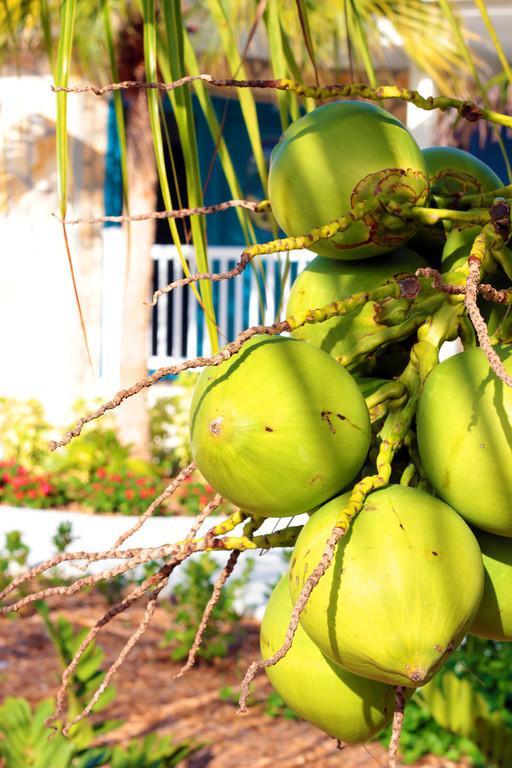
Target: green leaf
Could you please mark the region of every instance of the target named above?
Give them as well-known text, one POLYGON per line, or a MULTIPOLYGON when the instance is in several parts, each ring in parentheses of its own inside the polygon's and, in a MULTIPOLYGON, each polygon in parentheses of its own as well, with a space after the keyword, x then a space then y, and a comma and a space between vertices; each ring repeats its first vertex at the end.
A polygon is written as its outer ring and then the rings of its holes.
MULTIPOLYGON (((218 29, 221 38, 223 50, 229 65, 232 77, 247 79, 247 74, 242 60, 238 51, 235 35, 226 9, 222 0, 207 0, 207 4, 213 19, 218 29)), ((237 94, 241 107, 246 127, 265 196, 267 195, 267 168, 263 150, 257 115, 255 100, 251 89, 238 89, 237 94)))
MULTIPOLYGON (((162 127, 160 122, 159 101, 160 97, 158 91, 153 89, 148 89, 147 94, 148 106, 157 170, 165 208, 171 210, 175 207, 172 199, 166 171, 162 127)), ((155 7, 154 0, 142 0, 143 14, 143 30, 145 67, 147 80, 151 82, 157 82, 157 43, 155 7)), ((175 220, 169 217, 168 223, 173 241, 176 248, 185 274, 189 275, 190 271, 183 253, 180 239, 175 220)), ((191 289, 198 300, 201 301, 196 287, 193 283, 191 289)))
MULTIPOLYGON (((203 206, 203 200, 197 141, 191 97, 188 88, 181 88, 167 93, 175 116, 184 159, 189 206, 198 207, 203 206)), ((160 50, 159 60, 165 79, 176 80, 185 74, 183 30, 184 26, 181 14, 180 0, 162 0, 162 5, 167 45, 160 50)), ((209 272, 209 267, 206 240, 206 226, 203 216, 191 216, 190 220, 198 270, 202 272, 209 272)), ((210 281, 201 281, 199 285, 212 351, 217 352, 219 347, 213 298, 212 285, 210 281)))
MULTIPOLYGON (((268 0, 267 7, 264 14, 264 21, 266 28, 269 46, 270 60, 273 77, 276 79, 287 77, 289 73, 284 52, 279 13, 279 5, 278 0, 268 0)), ((298 118, 299 114, 297 98, 294 94, 284 91, 277 91, 277 98, 280 116, 282 130, 284 131, 290 123, 290 114, 294 120, 298 118)))
MULTIPOLYGON (((243 193, 236 172, 227 147, 222 135, 220 125, 210 96, 203 81, 194 81, 193 87, 207 123, 223 169, 224 174, 233 199, 242 199, 243 193)), ((200 70, 196 55, 185 27, 184 32, 184 58, 187 71, 191 75, 200 74, 200 70)), ((253 226, 247 211, 240 208, 235 208, 247 244, 256 242, 253 226)))
POLYGON ((319 85, 318 71, 314 49, 313 41, 306 4, 303 0, 296 0, 296 5, 304 40, 305 46, 315 74, 316 85, 319 85))
POLYGON ((69 768, 71 758, 75 750, 74 744, 56 733, 50 741, 51 731, 45 726, 45 722, 53 712, 53 700, 45 700, 40 702, 33 712, 27 701, 21 698, 7 698, 0 708, 0 758, 4 758, 6 768, 69 768))
MULTIPOLYGON (((76 10, 76 0, 62 0, 61 6, 59 38, 55 83, 56 87, 67 87, 69 82, 69 75, 73 43, 74 25, 76 10)), ((59 197, 61 218, 65 218, 67 207, 68 153, 67 106, 68 95, 64 92, 58 92, 56 96, 57 104, 57 154, 59 197)))

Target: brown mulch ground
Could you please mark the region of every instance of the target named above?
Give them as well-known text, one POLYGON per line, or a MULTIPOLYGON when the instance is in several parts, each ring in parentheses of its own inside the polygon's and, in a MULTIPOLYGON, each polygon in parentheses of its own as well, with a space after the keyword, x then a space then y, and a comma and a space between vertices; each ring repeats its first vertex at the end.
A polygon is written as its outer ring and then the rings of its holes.
MULTIPOLYGON (((227 685, 236 689, 248 663, 258 655, 258 627, 253 623, 245 620, 246 638, 237 656, 221 661, 213 666, 199 665, 178 681, 172 679, 180 666, 169 661, 169 651, 158 647, 170 622, 168 612, 159 608, 150 628, 137 645, 116 678, 117 697, 105 713, 107 717, 123 719, 126 724, 109 736, 110 740, 121 741, 153 732, 172 733, 177 740, 190 739, 207 745, 184 764, 189 768, 257 768, 310 766, 314 768, 377 768, 385 765, 385 751, 377 744, 347 748, 340 753, 334 741, 306 723, 270 717, 264 713, 264 702, 271 689, 264 676, 258 678, 256 697, 259 702, 244 716, 237 716, 235 706, 220 699, 219 690, 227 685)), ((0 625, 0 699, 10 696, 24 696, 33 703, 53 695, 57 687, 59 667, 54 651, 38 615, 30 615, 17 620, 2 619, 0 625)), ((54 611, 81 627, 90 626, 105 610, 104 598, 92 594, 53 602, 54 611)), ((133 610, 105 628, 99 642, 106 653, 106 661, 111 663, 143 615, 141 609, 133 610)), ((427 759, 418 765, 440 768, 457 768, 453 763, 427 759)))

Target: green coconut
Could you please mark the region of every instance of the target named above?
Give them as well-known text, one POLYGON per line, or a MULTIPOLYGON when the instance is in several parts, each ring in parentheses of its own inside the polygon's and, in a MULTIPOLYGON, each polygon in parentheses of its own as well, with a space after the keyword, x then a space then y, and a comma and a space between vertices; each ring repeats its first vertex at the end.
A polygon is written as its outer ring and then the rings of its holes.
POLYGON ((442 257, 442 269, 443 273, 455 271, 461 272, 461 282, 464 283, 468 272, 467 264, 470 253, 475 240, 482 230, 481 226, 472 226, 461 230, 456 229, 448 234, 443 250, 442 257))
MULTIPOLYGON (((290 649, 284 658, 275 665, 265 669, 272 686, 294 712, 331 736, 346 743, 360 743, 368 740, 385 726, 392 719, 394 708, 394 691, 393 687, 352 674, 325 657, 303 629, 299 625, 290 649)), ((263 660, 270 657, 281 647, 289 623, 293 607, 288 589, 288 575, 285 574, 273 591, 267 605, 261 628, 260 643, 263 660)))
POLYGON ((497 174, 482 161, 464 150, 452 147, 432 147, 422 151, 426 163, 432 196, 439 207, 445 208, 455 208, 459 207, 460 198, 467 195, 480 194, 492 191, 503 186, 503 183, 497 174))
MULTIPOLYGON (((392 486, 371 494, 346 535, 339 542, 333 562, 312 592, 301 616, 301 625, 324 654, 353 673, 389 684, 413 687, 427 683, 463 638, 472 622, 481 600, 484 576, 481 554, 475 536, 460 516, 450 507, 426 493, 410 487, 392 486)), ((290 574, 291 600, 296 601, 307 578, 319 562, 338 513, 349 498, 347 494, 331 501, 315 512, 301 531, 293 553, 290 574)))
MULTIPOLYGON (((465 284, 468 272, 468 261, 475 238, 481 231, 481 227, 474 226, 460 230, 455 228, 447 237, 442 256, 442 269, 443 273, 451 272, 448 280, 452 283, 465 284)), ((500 342, 509 344, 512 340, 512 320, 509 305, 503 305, 492 302, 479 297, 478 304, 486 323, 490 335, 496 334, 500 342)), ((511 282, 497 264, 492 270, 489 279, 493 286, 498 289, 508 288, 511 282)), ((501 249, 508 254, 510 263, 512 263, 512 252, 505 246, 501 249)))
POLYGON ((472 634, 500 641, 512 641, 512 541, 507 538, 477 531, 476 535, 481 549, 485 572, 484 592, 479 609, 469 631, 472 634))
POLYGON ((252 338, 237 355, 218 366, 205 369, 200 376, 194 392, 191 410, 191 444, 193 459, 209 483, 230 502, 258 516, 286 516, 311 510, 330 498, 354 480, 366 457, 370 440, 370 419, 364 399, 351 375, 327 354, 305 342, 283 337, 256 336, 252 338))
MULTIPOLYGON (((269 196, 272 210, 279 224, 288 236, 302 235, 346 213, 356 204, 380 196, 383 200, 422 205, 428 201, 428 184, 425 162, 419 148, 411 135, 398 119, 378 106, 359 101, 338 101, 326 104, 312 111, 289 126, 272 152, 269 179, 269 196)), ((318 242, 312 248, 320 255, 343 260, 358 259, 379 255, 399 246, 412 236, 418 227, 413 223, 381 210, 369 214, 346 232, 318 242)))
MULTIPOLYGON (((500 536, 512 537, 512 389, 506 386, 492 371, 485 355, 480 348, 474 348, 450 358, 434 368, 427 379, 420 399, 417 416, 417 437, 420 456, 426 476, 439 495, 473 525, 500 536)), ((508 373, 512 375, 512 356, 505 348, 500 353, 508 373)))
MULTIPOLYGON (((414 274, 419 267, 426 267, 426 262, 406 245, 391 253, 362 263, 358 261, 336 261, 319 257, 312 260, 298 276, 293 284, 286 309, 286 316, 290 317, 302 311, 323 306, 348 297, 355 293, 374 289, 394 276, 403 273, 414 274)), ((341 317, 336 317, 319 324, 306 324, 291 333, 295 338, 304 339, 336 358, 350 357, 368 337, 387 330, 388 326, 379 325, 375 305, 370 301, 362 307, 341 317)), ((396 354, 396 344, 392 350, 381 349, 378 354, 371 356, 361 367, 362 371, 388 376, 401 372, 408 361, 407 349, 393 370, 385 367, 391 353, 396 354)))
MULTIPOLYGON (((483 231, 479 225, 467 227, 463 229, 455 229, 448 234, 443 250, 442 257, 442 271, 445 273, 452 270, 465 269, 467 275, 467 261, 470 255, 475 239, 483 231)), ((486 268, 493 276, 497 275, 500 278, 506 279, 505 275, 502 271, 498 264, 486 264, 486 268)), ((504 246, 503 250, 509 255, 509 259, 512 264, 512 253, 509 248, 504 246)))
MULTIPOLYGON (((433 207, 457 209, 460 207, 460 198, 466 195, 486 193, 502 186, 502 181, 493 170, 480 160, 469 153, 455 147, 434 147, 422 150, 426 164, 431 190, 433 207)), ((430 227, 421 227, 409 244, 416 250, 434 267, 438 269, 441 267, 441 257, 447 234, 453 230, 464 229, 464 225, 456 225, 449 220, 430 227)))

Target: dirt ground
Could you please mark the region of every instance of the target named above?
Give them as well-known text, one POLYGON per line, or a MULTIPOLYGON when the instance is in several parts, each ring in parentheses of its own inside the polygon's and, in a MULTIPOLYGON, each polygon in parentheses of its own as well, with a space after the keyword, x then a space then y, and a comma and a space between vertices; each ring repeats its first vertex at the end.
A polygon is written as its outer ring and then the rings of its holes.
MULTIPOLYGON (((178 740, 190 739, 206 745, 183 764, 188 768, 257 768, 310 766, 314 768, 377 768, 385 765, 385 750, 377 743, 338 750, 334 741, 307 723, 267 716, 264 711, 264 703, 271 689, 263 674, 257 680, 256 703, 245 716, 236 715, 236 705, 220 700, 221 688, 231 686, 236 690, 249 662, 258 656, 258 628, 255 623, 244 621, 245 639, 237 655, 212 665, 200 664, 178 681, 172 680, 180 665, 169 661, 169 651, 159 647, 165 630, 169 628, 169 615, 163 608, 159 608, 151 626, 130 655, 115 679, 117 696, 105 713, 106 717, 123 719, 125 724, 107 737, 114 741, 121 741, 153 732, 170 733, 178 740)), ((55 653, 38 615, 34 614, 16 620, 0 619, 0 699, 10 696, 24 696, 33 703, 53 695, 57 688, 59 668, 55 653)), ((105 610, 105 603, 98 594, 52 601, 53 616, 63 615, 79 627, 90 627, 105 610)), ((141 619, 142 609, 133 610, 102 630, 99 643, 106 653, 106 662, 112 662, 141 619)), ((431 759, 417 765, 441 768, 458 768, 452 763, 431 759)))

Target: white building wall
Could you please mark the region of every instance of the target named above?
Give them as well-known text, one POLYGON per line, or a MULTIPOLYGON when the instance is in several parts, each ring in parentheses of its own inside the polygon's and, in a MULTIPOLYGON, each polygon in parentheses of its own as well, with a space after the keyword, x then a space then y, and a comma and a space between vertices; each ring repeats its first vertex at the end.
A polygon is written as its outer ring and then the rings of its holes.
MULTIPOLYGON (((99 382, 90 370, 82 339, 61 226, 51 213, 57 211, 57 180, 55 156, 55 96, 50 89, 50 76, 28 74, 0 77, 0 343, 2 352, 0 364, 0 395, 25 399, 34 397, 43 402, 51 423, 64 424, 71 420, 73 404, 80 398, 89 398, 99 394, 99 382)), ((70 95, 69 102, 70 156, 74 162, 70 182, 70 215, 90 216, 102 209, 102 187, 106 129, 106 103, 90 96, 70 95)), ((82 225, 68 228, 69 240, 96 372, 99 364, 101 319, 101 228, 82 225)))

